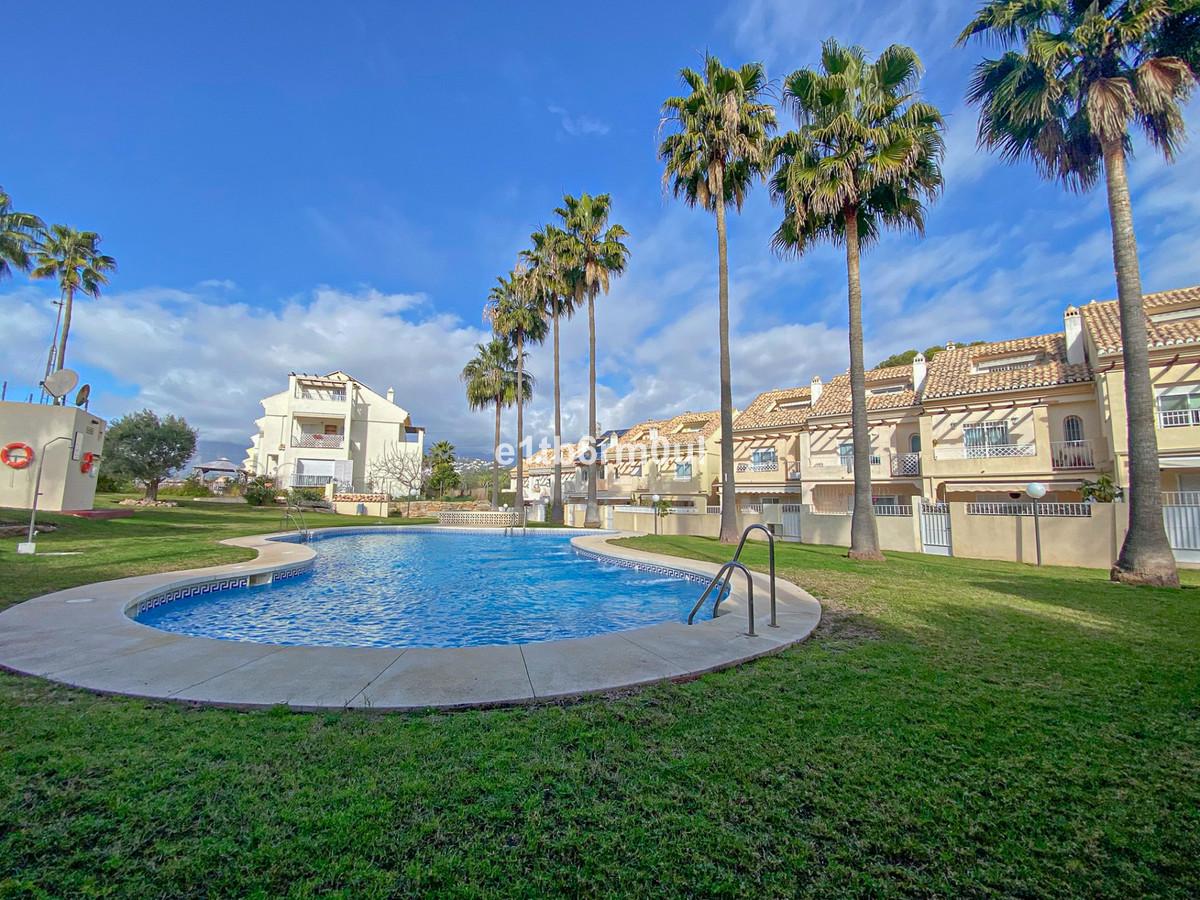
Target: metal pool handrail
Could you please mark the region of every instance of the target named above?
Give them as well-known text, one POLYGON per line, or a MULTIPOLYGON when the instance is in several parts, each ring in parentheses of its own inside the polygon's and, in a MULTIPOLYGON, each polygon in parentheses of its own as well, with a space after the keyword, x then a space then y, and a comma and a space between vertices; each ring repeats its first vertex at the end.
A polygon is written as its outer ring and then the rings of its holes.
POLYGON ((749 621, 748 635, 754 636, 753 597, 752 577, 744 565, 738 561, 751 531, 760 529, 767 535, 769 554, 770 602, 770 618, 769 627, 777 628, 776 578, 774 536, 765 525, 756 523, 748 526, 744 529, 736 550, 731 560, 723 565, 706 589, 688 617, 688 625, 693 624, 694 618, 717 583, 724 579, 713 605, 713 617, 716 617, 717 609, 728 587, 735 568, 741 570, 745 575, 748 585, 749 621))

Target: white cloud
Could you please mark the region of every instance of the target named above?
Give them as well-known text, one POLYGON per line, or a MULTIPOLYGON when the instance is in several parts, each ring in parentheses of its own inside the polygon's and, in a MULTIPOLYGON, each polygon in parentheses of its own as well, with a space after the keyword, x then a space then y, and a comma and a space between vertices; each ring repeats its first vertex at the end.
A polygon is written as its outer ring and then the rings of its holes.
POLYGON ((572 137, 595 136, 604 136, 610 132, 610 126, 599 119, 586 114, 572 114, 566 109, 556 104, 552 104, 547 107, 547 111, 559 118, 560 126, 565 133, 572 137))

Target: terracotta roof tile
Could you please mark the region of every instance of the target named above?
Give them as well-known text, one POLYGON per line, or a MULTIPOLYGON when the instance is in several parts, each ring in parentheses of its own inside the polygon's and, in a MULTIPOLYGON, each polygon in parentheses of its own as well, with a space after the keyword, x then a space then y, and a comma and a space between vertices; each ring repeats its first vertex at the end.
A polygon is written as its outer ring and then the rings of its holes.
POLYGON ((751 403, 734 421, 734 431, 804 424, 811 411, 811 404, 789 407, 789 404, 811 401, 811 387, 797 387, 786 389, 772 390, 761 393, 751 403))
POLYGON ((926 400, 1043 387, 1090 381, 1092 376, 1090 368, 1086 363, 1073 364, 1067 363, 1065 336, 1059 333, 956 348, 939 352, 930 362, 923 396, 926 400), (1021 368, 981 370, 976 367, 981 361, 1002 360, 1007 357, 1026 357, 1035 356, 1030 364, 1021 368))
POLYGON ((687 412, 666 420, 650 420, 633 426, 622 436, 618 444, 619 447, 644 446, 648 448, 652 438, 652 431, 657 430, 659 440, 675 442, 698 438, 707 439, 713 436, 720 428, 720 410, 705 412, 687 412), (699 429, 694 431, 683 429, 699 424, 699 429))
MULTIPOLYGON (((865 373, 868 393, 867 400, 867 410, 901 409, 917 405, 918 401, 912 386, 912 364, 870 369, 865 373), (903 390, 879 394, 870 394, 872 385, 878 386, 886 382, 902 382, 906 385, 903 390)), ((809 413, 813 417, 833 415, 845 415, 851 413, 851 400, 849 374, 842 374, 837 376, 824 386, 818 401, 809 413)))
MULTIPOLYGON (((1122 352, 1122 341, 1117 300, 1088 303, 1080 308, 1084 323, 1100 355, 1116 355, 1122 352)), ((1158 322, 1147 319, 1148 344, 1152 349, 1185 344, 1200 343, 1200 317, 1192 319, 1158 322)), ((1193 307, 1200 307, 1200 285, 1144 295, 1143 304, 1148 315, 1193 307)))

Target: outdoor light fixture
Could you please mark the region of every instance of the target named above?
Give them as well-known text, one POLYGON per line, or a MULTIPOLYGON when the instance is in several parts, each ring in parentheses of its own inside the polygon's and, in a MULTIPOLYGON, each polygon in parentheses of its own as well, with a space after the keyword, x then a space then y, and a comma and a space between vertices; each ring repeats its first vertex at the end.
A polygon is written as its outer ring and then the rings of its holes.
POLYGON ((1047 486, 1039 482, 1031 482, 1026 487, 1025 493, 1033 500, 1033 514, 1035 526, 1036 565, 1042 566, 1042 555, 1040 533, 1039 501, 1047 494, 1047 486))

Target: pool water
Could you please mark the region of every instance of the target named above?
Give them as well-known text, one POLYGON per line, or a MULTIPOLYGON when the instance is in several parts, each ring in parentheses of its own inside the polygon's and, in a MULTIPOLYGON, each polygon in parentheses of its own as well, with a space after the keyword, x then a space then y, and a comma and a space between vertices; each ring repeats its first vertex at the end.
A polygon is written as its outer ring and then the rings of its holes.
POLYGON ((506 537, 498 533, 433 533, 397 528, 386 532, 325 536, 311 544, 317 555, 311 572, 270 585, 215 592, 161 605, 140 614, 137 621, 157 628, 194 636, 275 644, 393 647, 452 647, 527 643, 586 636, 684 620, 704 586, 685 578, 625 568, 578 554, 570 544, 571 534, 533 531, 524 536, 506 537))

